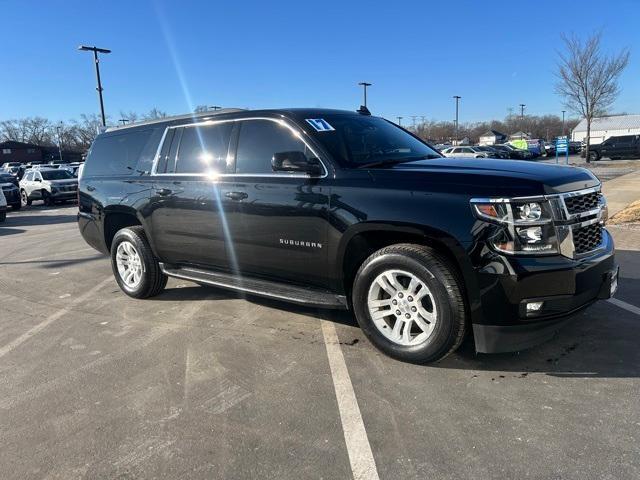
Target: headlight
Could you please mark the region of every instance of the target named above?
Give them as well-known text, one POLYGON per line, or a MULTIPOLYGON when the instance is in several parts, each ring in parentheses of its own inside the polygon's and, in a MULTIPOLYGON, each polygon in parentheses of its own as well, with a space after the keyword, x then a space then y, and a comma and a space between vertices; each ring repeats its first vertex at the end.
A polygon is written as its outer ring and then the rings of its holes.
POLYGON ((530 203, 526 203, 517 207, 518 215, 520 220, 527 221, 537 221, 541 219, 542 215, 542 206, 538 203, 532 202, 530 203))
POLYGON ((523 201, 507 199, 472 199, 472 209, 478 218, 496 225, 488 241, 498 251, 509 254, 549 254, 558 252, 556 233, 552 220, 551 206, 547 200, 535 201, 523 201))

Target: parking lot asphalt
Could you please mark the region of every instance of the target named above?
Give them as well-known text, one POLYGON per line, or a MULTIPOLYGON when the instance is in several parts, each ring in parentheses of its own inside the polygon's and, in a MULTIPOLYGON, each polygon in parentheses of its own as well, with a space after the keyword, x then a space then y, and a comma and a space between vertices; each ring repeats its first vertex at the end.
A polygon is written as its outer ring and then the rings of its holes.
POLYGON ((520 353, 492 355, 475 354, 470 342, 441 363, 430 366, 407 365, 384 356, 368 343, 348 313, 300 308, 170 279, 166 292, 150 300, 134 300, 122 294, 113 279, 109 260, 88 247, 78 233, 74 206, 49 208, 37 206, 11 213, 0 229, 0 473, 2 479, 143 478, 406 479, 534 478, 539 479, 640 479, 640 315, 632 309, 640 306, 640 231, 612 227, 621 273, 618 303, 600 302, 580 314, 549 343, 520 353), (373 470, 357 471, 369 453, 375 463, 373 470))

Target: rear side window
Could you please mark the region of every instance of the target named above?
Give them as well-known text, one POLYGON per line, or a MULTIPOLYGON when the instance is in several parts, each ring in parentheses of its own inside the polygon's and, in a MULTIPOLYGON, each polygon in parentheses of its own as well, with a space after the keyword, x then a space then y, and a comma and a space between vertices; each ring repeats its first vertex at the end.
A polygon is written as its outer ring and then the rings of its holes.
POLYGON ((312 158, 313 154, 306 146, 304 142, 294 135, 290 129, 276 122, 267 120, 248 120, 240 122, 241 126, 236 158, 236 173, 259 174, 273 173, 271 160, 276 152, 300 151, 306 154, 307 158, 312 158))
POLYGON ((99 136, 94 142, 87 158, 83 176, 129 175, 134 174, 141 154, 152 136, 153 130, 134 131, 103 136, 99 136))
POLYGON ((225 122, 217 124, 194 127, 187 127, 183 129, 175 163, 175 173, 182 174, 196 174, 227 173, 227 157, 233 122, 225 122))

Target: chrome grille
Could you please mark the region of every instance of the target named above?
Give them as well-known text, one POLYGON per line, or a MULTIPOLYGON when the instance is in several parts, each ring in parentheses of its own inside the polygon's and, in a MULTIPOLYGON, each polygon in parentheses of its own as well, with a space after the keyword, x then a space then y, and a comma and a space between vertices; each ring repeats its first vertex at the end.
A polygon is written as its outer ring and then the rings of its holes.
POLYGON ((582 195, 566 196, 565 195, 564 200, 567 210, 570 215, 573 215, 589 211, 598 208, 600 199, 600 192, 591 192, 582 195))
POLYGON ((576 254, 583 254, 595 250, 602 244, 603 236, 603 226, 600 222, 585 226, 573 229, 573 238, 576 254))

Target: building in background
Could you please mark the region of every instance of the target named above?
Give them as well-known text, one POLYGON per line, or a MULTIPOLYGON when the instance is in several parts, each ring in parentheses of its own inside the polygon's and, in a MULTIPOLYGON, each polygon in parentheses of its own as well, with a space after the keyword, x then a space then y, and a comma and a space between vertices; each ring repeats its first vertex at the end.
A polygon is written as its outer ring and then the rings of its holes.
MULTIPOLYGON (((0 165, 10 162, 31 163, 47 163, 51 161, 60 161, 60 153, 57 146, 40 146, 27 143, 12 141, 0 142, 0 165)), ((84 152, 72 150, 67 150, 63 149, 62 154, 63 161, 68 162, 79 162, 83 160, 84 152)))
POLYGON ((529 139, 531 135, 528 133, 521 131, 519 131, 515 133, 510 135, 509 138, 510 141, 517 140, 525 140, 529 139))
POLYGON ((499 144, 505 143, 507 139, 507 135, 504 134, 495 130, 490 130, 479 137, 479 145, 484 146, 499 144))
MULTIPOLYGON (((590 140, 590 144, 599 144, 611 136, 632 135, 640 134, 640 115, 617 115, 594 118, 591 125, 590 140)), ((575 142, 585 142, 587 131, 587 124, 584 118, 573 130, 571 134, 571 140, 575 142)))
POLYGON ((13 141, 0 142, 0 165, 9 162, 32 163, 38 163, 43 161, 43 151, 42 147, 32 144, 13 141))

